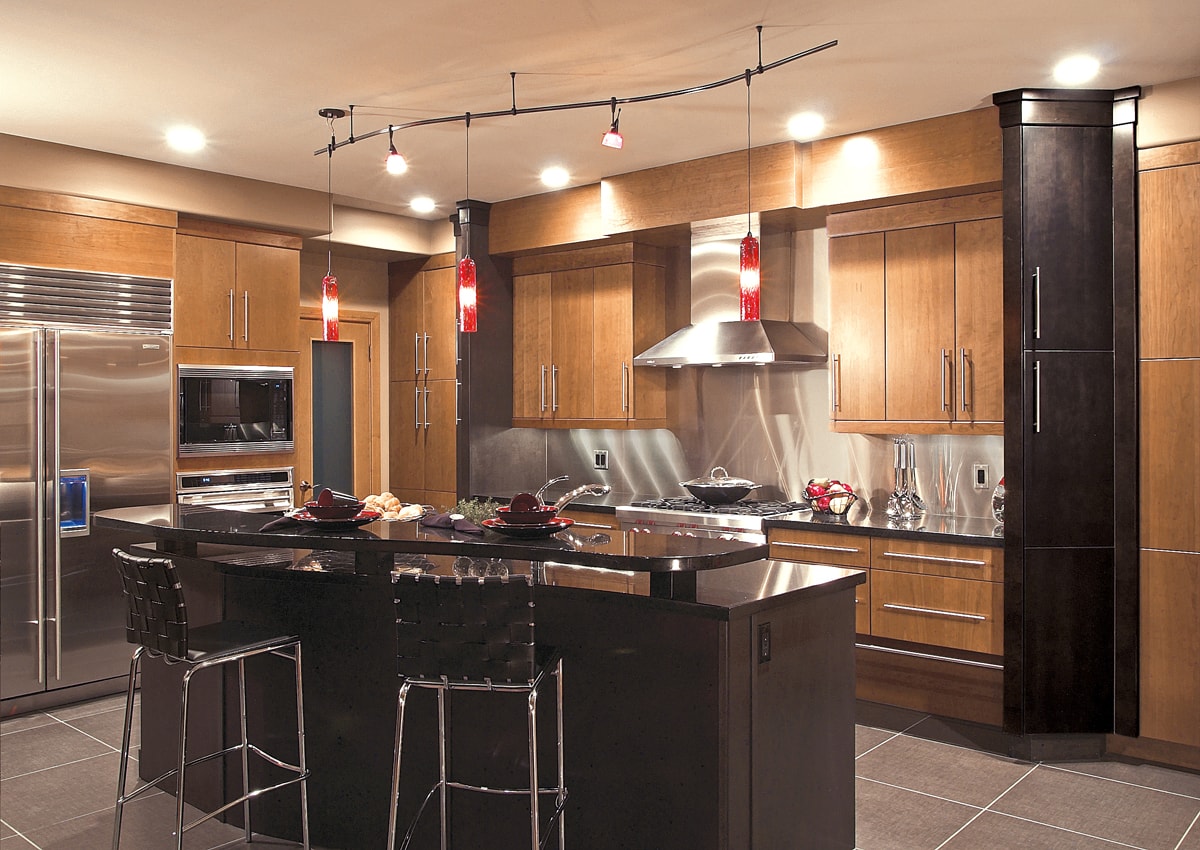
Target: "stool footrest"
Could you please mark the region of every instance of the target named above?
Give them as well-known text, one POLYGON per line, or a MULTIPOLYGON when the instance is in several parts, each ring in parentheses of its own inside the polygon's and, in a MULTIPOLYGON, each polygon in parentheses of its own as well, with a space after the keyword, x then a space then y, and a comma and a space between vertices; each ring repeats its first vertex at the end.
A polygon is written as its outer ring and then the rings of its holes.
POLYGON ((263 794, 271 792, 300 782, 308 778, 310 772, 306 770, 303 774, 280 782, 271 786, 254 789, 247 793, 242 795, 235 799, 227 802, 219 808, 211 812, 207 813, 185 825, 183 828, 185 832, 233 807, 241 804, 247 800, 252 800, 263 794))
MULTIPOLYGON (((495 788, 464 783, 449 780, 445 783, 447 787, 470 791, 502 795, 516 795, 529 796, 530 788, 515 789, 511 788, 495 788)), ((538 794, 558 794, 560 789, 553 787, 538 787, 538 794)), ((440 783, 435 783, 434 788, 439 787, 440 783)))

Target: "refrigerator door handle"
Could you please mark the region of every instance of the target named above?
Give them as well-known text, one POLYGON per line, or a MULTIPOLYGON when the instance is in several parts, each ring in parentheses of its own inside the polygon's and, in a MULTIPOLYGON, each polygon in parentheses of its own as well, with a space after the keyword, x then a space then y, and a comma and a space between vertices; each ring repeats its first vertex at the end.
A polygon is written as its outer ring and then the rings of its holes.
POLYGON ((61 490, 58 479, 61 466, 60 450, 61 446, 61 368, 60 333, 55 333, 53 408, 54 468, 54 567, 53 602, 54 614, 53 618, 55 635, 55 662, 54 675, 55 681, 61 680, 62 670, 62 640, 61 617, 62 579, 61 529, 60 522, 62 509, 61 490))
POLYGON ((46 479, 45 470, 45 368, 43 335, 39 333, 34 336, 35 368, 36 379, 35 384, 35 452, 36 462, 35 484, 37 493, 35 515, 37 553, 36 600, 36 631, 38 667, 38 684, 45 684, 45 670, 39 659, 45 658, 45 568, 43 554, 45 550, 45 530, 47 519, 45 508, 46 479))

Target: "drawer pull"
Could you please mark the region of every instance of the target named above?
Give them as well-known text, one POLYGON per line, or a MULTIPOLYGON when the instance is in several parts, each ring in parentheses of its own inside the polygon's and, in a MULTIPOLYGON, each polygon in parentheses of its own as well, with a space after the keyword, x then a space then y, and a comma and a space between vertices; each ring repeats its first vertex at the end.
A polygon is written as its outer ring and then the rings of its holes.
POLYGON ((776 541, 773 545, 784 547, 840 552, 857 554, 863 551, 855 547, 845 547, 825 545, 776 541))
POLYGON ((885 603, 881 606, 885 609, 901 611, 911 613, 926 614, 981 622, 986 621, 987 617, 983 615, 965 613, 934 609, 890 603, 885 603))
POLYGON ((922 555, 885 551, 882 556, 894 558, 959 564, 973 566, 985 566, 988 562, 975 559, 964 559, 940 556, 922 555))

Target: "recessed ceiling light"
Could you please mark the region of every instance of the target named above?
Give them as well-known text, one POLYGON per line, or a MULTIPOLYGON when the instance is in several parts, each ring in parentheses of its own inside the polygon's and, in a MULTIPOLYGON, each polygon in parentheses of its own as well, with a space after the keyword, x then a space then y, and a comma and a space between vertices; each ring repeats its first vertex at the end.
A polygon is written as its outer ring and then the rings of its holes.
POLYGON ((1093 80, 1099 72, 1100 62, 1096 58, 1085 55, 1073 55, 1062 60, 1054 67, 1053 74, 1056 81, 1062 85, 1079 85, 1087 83, 1093 80))
POLYGON ((543 170, 540 175, 542 183, 551 188, 559 188, 567 185, 570 180, 570 176, 566 169, 559 166, 551 166, 543 170))
POLYGON ((819 136, 824 129, 825 123, 824 119, 820 114, 809 111, 793 115, 788 121, 787 127, 789 135, 795 140, 808 140, 819 136))
POLYGON ((413 198, 410 204, 410 208, 415 212, 422 214, 433 212, 436 207, 435 201, 431 198, 422 196, 413 198))
POLYGON ((169 128, 166 133, 166 141, 171 148, 177 151, 187 153, 194 153, 204 148, 206 143, 205 135, 194 127, 180 125, 169 128))

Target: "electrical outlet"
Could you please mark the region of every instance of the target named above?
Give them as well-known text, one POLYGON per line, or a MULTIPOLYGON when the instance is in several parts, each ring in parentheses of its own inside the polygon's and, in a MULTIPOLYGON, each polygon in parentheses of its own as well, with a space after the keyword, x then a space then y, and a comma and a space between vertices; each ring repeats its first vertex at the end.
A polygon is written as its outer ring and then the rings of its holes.
POLYGON ((768 663, 771 659, 771 627, 769 622, 761 623, 758 627, 758 663, 768 663))
POLYGON ((972 477, 973 487, 978 490, 988 489, 989 483, 989 465, 977 463, 972 466, 972 477))
POLYGON ((607 450, 594 450, 594 468, 597 470, 609 470, 609 454, 607 450))

